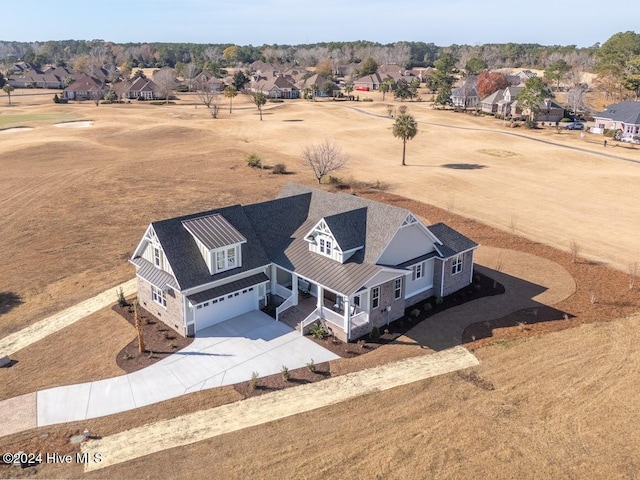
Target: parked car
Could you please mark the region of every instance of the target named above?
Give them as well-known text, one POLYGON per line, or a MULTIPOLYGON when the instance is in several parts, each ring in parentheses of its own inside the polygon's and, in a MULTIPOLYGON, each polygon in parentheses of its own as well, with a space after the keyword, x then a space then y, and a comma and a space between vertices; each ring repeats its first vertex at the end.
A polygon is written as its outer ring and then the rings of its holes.
POLYGON ((584 123, 578 122, 570 122, 565 128, 568 130, 583 130, 585 126, 584 123))

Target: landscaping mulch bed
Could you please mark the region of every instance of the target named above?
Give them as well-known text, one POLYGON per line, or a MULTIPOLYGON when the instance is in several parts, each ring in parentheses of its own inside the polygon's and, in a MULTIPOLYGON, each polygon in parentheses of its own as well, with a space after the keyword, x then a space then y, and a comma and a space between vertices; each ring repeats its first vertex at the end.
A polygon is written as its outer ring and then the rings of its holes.
MULTIPOLYGON (((137 310, 142 323, 143 338, 145 349, 143 353, 139 353, 137 336, 116 355, 116 364, 127 373, 135 372, 149 366, 189 345, 193 342, 193 338, 185 338, 167 326, 138 304, 137 310)), ((135 327, 134 312, 132 304, 128 304, 123 307, 117 304, 112 309, 135 327)))
POLYGON ((258 378, 255 384, 250 381, 239 383, 233 385, 234 389, 245 398, 247 398, 304 384, 317 382, 331 377, 329 362, 325 362, 315 365, 315 372, 307 367, 300 368, 288 371, 290 376, 288 380, 285 379, 282 373, 275 374, 268 376, 258 378))
POLYGON ((432 223, 443 222, 482 245, 525 252, 548 259, 562 266, 569 272, 576 282, 576 292, 568 298, 551 307, 539 307, 535 315, 530 308, 519 311, 502 318, 469 326, 464 332, 462 341, 472 350, 496 342, 532 336, 574 327, 581 324, 610 321, 627 316, 640 310, 640 280, 630 289, 631 275, 610 267, 605 263, 579 258, 574 262, 569 248, 565 251, 487 225, 475 220, 461 216, 447 210, 372 188, 354 188, 352 192, 363 197, 408 209, 432 223))
POLYGON ((449 308, 457 306, 483 297, 503 294, 505 290, 504 286, 483 274, 476 271, 472 284, 453 294, 439 299, 432 297, 406 309, 403 317, 379 329, 379 337, 369 334, 358 339, 351 343, 345 343, 332 337, 316 338, 307 333, 308 338, 343 358, 353 358, 374 350, 380 346, 391 343, 406 333, 422 321, 449 308))

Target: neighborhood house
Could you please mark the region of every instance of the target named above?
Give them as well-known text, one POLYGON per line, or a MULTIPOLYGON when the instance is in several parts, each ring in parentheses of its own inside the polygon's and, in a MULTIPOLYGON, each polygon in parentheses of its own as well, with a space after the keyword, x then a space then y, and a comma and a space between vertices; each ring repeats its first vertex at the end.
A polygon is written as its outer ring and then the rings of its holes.
POLYGON ((624 101, 619 103, 610 105, 605 111, 594 114, 594 122, 595 126, 591 129, 592 133, 603 134, 607 129, 620 131, 620 140, 639 143, 640 141, 640 102, 630 101, 624 101))
POLYGON ((322 319, 336 336, 344 341, 354 340, 403 316, 406 308, 432 296, 443 297, 471 284, 473 275, 473 253, 478 244, 442 223, 426 226, 408 210, 341 193, 335 194, 289 183, 275 200, 243 206, 235 205, 196 214, 151 223, 130 260, 136 267, 139 303, 181 335, 191 336, 206 328, 250 311, 274 304, 276 318, 304 331, 318 319, 322 319))

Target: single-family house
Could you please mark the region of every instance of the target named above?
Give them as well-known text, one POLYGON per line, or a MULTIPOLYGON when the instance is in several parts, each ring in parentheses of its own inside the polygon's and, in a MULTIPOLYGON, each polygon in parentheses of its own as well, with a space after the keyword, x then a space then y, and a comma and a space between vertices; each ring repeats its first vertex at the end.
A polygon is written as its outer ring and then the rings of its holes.
POLYGON ((474 266, 473 257, 478 244, 444 224, 426 225, 408 210, 343 193, 335 194, 289 183, 276 199, 244 206, 236 205, 150 223, 130 260, 136 267, 139 303, 178 334, 191 336, 208 327, 270 304, 276 305, 275 318, 297 326, 303 331, 319 318, 326 323, 336 336, 345 341, 354 340, 404 315, 405 309, 432 296, 443 297, 471 284, 474 266))
POLYGON ((354 80, 353 83, 354 89, 360 91, 367 91, 378 90, 380 86, 383 82, 386 77, 383 76, 376 72, 376 73, 369 75, 362 76, 354 80))
POLYGON ((461 108, 479 108, 480 100, 477 90, 477 78, 474 76, 469 76, 461 81, 459 85, 452 89, 451 99, 454 106, 461 108))
POLYGON ((591 130, 592 133, 603 134, 605 129, 620 130, 620 139, 624 141, 634 142, 636 137, 640 136, 640 102, 634 101, 624 101, 609 106, 602 112, 594 113, 594 126, 591 130))
POLYGON ((124 98, 131 99, 136 99, 151 100, 160 98, 161 94, 157 85, 150 79, 142 77, 138 77, 134 79, 126 81, 123 91, 124 98))
MULTIPOLYGON (((552 99, 547 98, 538 104, 538 112, 535 116, 534 121, 539 122, 557 123, 564 117, 565 109, 552 99)), ((522 108, 518 99, 511 103, 511 109, 515 112, 519 112, 520 117, 523 119, 529 118, 530 114, 530 110, 527 108, 522 108)), ((514 113, 513 116, 517 116, 514 113)))
POLYGON ((304 91, 305 89, 309 89, 316 92, 315 95, 319 97, 327 97, 331 96, 332 92, 327 93, 327 85, 330 85, 333 90, 338 90, 339 87, 333 82, 329 80, 322 75, 318 74, 314 74, 308 78, 299 81, 296 84, 300 91, 304 91))
POLYGON ((101 98, 106 90, 105 83, 99 80, 82 73, 71 85, 70 85, 64 89, 63 94, 64 98, 71 100, 83 100, 101 98))
POLYGON ((481 103, 481 110, 484 112, 503 116, 520 115, 522 112, 514 108, 512 112, 511 104, 515 101, 517 96, 523 89, 523 87, 515 87, 511 86, 502 90, 498 90, 482 100, 481 103))
POLYGON ((291 78, 280 76, 276 76, 269 78, 260 77, 251 83, 249 89, 253 92, 261 92, 273 99, 296 99, 300 97, 300 90, 293 82, 291 78))

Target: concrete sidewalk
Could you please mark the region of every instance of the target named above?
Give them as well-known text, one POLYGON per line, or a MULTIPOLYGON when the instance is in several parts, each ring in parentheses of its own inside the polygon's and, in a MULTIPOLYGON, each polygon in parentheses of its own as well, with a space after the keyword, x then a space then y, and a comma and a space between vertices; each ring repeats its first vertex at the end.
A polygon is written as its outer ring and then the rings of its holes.
POLYGON ((0 356, 10 356, 16 352, 96 312, 115 303, 117 299, 118 291, 122 288, 124 295, 128 296, 137 292, 136 278, 109 289, 93 297, 44 319, 17 332, 0 339, 0 356))
POLYGON ((452 349, 429 355, 420 356, 349 374, 262 395, 226 405, 143 426, 82 444, 82 451, 90 453, 92 459, 94 453, 101 453, 102 463, 87 463, 84 471, 96 470, 168 449, 187 445, 220 435, 338 403, 358 396, 386 390, 447 373, 471 367, 480 364, 475 356, 462 347, 452 349))
POLYGON ((303 367, 312 359, 317 363, 333 360, 339 357, 280 322, 259 311, 253 311, 199 332, 198 337, 189 346, 151 366, 130 374, 98 381, 43 390, 37 393, 37 426, 42 426, 93 418, 122 412, 201 390, 250 380, 253 371, 263 376, 279 373, 283 365, 290 369, 303 367))

